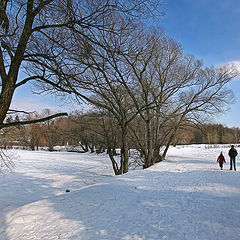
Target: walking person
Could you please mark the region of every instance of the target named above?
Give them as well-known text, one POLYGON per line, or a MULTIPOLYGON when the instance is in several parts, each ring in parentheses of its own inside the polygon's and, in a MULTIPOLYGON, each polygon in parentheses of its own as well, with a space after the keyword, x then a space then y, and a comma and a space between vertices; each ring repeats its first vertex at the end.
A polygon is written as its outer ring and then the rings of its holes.
POLYGON ((234 145, 231 145, 231 149, 229 150, 228 154, 230 158, 230 169, 231 171, 233 166, 235 171, 236 171, 236 156, 238 155, 237 151, 234 147, 234 145))
POLYGON ((217 159, 217 163, 218 162, 221 169, 222 171, 223 167, 223 163, 226 163, 225 158, 223 155, 223 153, 221 152, 217 159))

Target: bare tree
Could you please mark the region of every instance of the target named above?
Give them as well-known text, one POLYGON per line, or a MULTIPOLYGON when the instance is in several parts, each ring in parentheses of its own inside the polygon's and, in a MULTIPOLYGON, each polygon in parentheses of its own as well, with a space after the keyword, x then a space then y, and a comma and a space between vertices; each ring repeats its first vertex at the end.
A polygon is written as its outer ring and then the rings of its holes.
MULTIPOLYGON (((145 135, 145 140, 143 141, 138 138, 136 139, 143 154, 145 158, 145 162, 144 166, 148 167, 155 163, 155 156, 153 156, 154 150, 158 149, 159 134, 160 128, 161 131, 169 125, 169 121, 176 113, 176 108, 174 108, 175 96, 182 89, 187 88, 190 84, 189 79, 196 70, 200 68, 200 63, 197 61, 192 61, 192 58, 184 56, 179 45, 171 39, 166 37, 162 32, 156 31, 150 34, 142 31, 138 33, 137 41, 132 38, 127 51, 121 53, 124 60, 124 64, 128 70, 129 74, 129 78, 122 78, 121 82, 133 103, 135 111, 140 117, 144 123, 145 135)), ((137 137, 137 135, 133 132, 131 133, 137 137)), ((134 132, 134 127, 130 129, 134 132)), ((161 135, 166 136, 166 132, 161 135)), ((117 63, 117 61, 112 60, 117 63)), ((117 64, 115 66, 117 69, 117 64)))
MULTIPOLYGON (((12 3, 11 8, 8 7, 7 0, 0 0, 0 34, 1 38, 0 55, 0 74, 1 82, 0 105, 0 128, 12 126, 13 122, 9 125, 4 122, 7 116, 9 109, 15 90, 29 82, 33 83, 37 86, 41 84, 43 91, 46 90, 56 91, 54 87, 50 88, 45 85, 51 86, 54 83, 60 86, 63 80, 62 75, 67 79, 69 75, 76 74, 80 79, 82 74, 86 71, 86 68, 79 68, 79 62, 74 61, 74 58, 70 58, 72 52, 76 51, 76 35, 79 41, 77 45, 81 58, 87 58, 91 50, 91 44, 96 44, 101 45, 101 43, 96 41, 96 31, 99 30, 113 31, 109 23, 114 19, 110 16, 118 16, 122 18, 130 18, 138 19, 143 16, 149 15, 154 15, 159 5, 159 1, 153 0, 144 0, 140 2, 132 0, 127 1, 123 0, 106 0, 100 1, 90 0, 77 1, 67 0, 46 0, 42 1, 34 0, 17 0, 12 3), (23 74, 24 78, 19 77, 20 70, 23 74)), ((20 125, 33 123, 33 120, 29 121, 14 123, 16 125, 20 125)), ((56 117, 56 115, 47 117, 52 118, 56 117)), ((80 87, 86 83, 81 82, 80 87)))
MULTIPOLYGON (((91 50, 83 59, 81 51, 71 52, 71 58, 75 59, 81 66, 60 82, 49 82, 54 89, 71 93, 108 112, 117 120, 121 130, 121 162, 120 173, 128 172, 128 132, 130 124, 137 115, 144 121, 145 139, 139 146, 145 158, 144 166, 148 167, 165 157, 170 145, 174 140, 177 131, 189 121, 198 120, 200 115, 213 114, 222 110, 223 105, 231 102, 231 92, 225 89, 225 86, 236 74, 233 68, 224 67, 220 68, 204 68, 201 62, 190 56, 184 55, 179 44, 167 37, 161 32, 156 31, 152 34, 147 33, 130 22, 121 21, 111 24, 113 31, 99 29, 96 33, 96 44, 88 45, 89 41, 85 42, 86 48, 91 50), (159 150, 162 145, 166 146, 162 156, 159 155, 159 150), (114 32, 118 28, 118 35, 114 32), (82 74, 79 79, 79 70, 82 74)), ((76 47, 81 50, 76 40, 76 47)))
POLYGON ((127 126, 133 117, 135 113, 131 111, 132 107, 131 100, 121 82, 121 78, 128 78, 129 74, 122 63, 122 59, 118 59, 119 53, 117 47, 119 34, 123 35, 129 33, 130 29, 129 25, 133 26, 129 21, 128 23, 122 21, 115 23, 115 21, 108 26, 113 29, 100 29, 95 32, 95 37, 91 39, 91 47, 89 47, 89 41, 85 41, 85 49, 89 49, 91 50, 86 57, 83 57, 81 49, 82 43, 82 38, 81 34, 74 32, 76 41, 75 44, 76 50, 70 52, 69 58, 75 60, 77 67, 70 74, 62 76, 61 81, 52 81, 48 84, 55 90, 62 92, 75 94, 79 100, 85 100, 97 107, 103 109, 113 116, 117 120, 121 130, 121 161, 120 172, 124 173, 128 171, 128 155, 127 132, 127 126), (116 45, 111 45, 110 38, 116 45), (116 60, 119 64, 116 67, 116 60), (94 38, 96 43, 92 42, 94 38), (115 33, 119 30, 118 34, 115 33), (112 59, 115 63, 113 64, 112 59))
POLYGON ((208 115, 213 115, 224 110, 226 105, 232 102, 232 92, 226 89, 226 85, 233 77, 237 76, 236 70, 230 66, 226 66, 215 68, 204 68, 200 62, 191 56, 185 56, 177 43, 163 35, 146 35, 146 38, 141 38, 142 44, 135 45, 135 50, 141 46, 141 51, 131 51, 130 55, 123 54, 127 64, 132 70, 131 80, 130 84, 123 79, 122 82, 134 105, 145 124, 145 136, 146 140, 144 144, 138 146, 146 148, 141 151, 145 156, 145 167, 149 167, 157 161, 164 159, 170 145, 173 141, 178 130, 189 122, 198 121, 204 116, 208 115), (165 145, 165 149, 161 157, 159 154, 159 147, 165 145), (136 88, 131 88, 132 84, 136 88), (162 135, 162 140, 158 138, 162 135), (142 47, 145 46, 144 51, 142 47))
MULTIPOLYGON (((156 0, 145 0, 140 2, 119 0, 89 1, 85 0, 81 1, 63 0, 65 1, 51 0, 40 1, 34 0, 23 1, 21 0, 16 0, 10 9, 6 8, 8 1, 0 1, 1 5, 0 20, 4 25, 7 20, 10 24, 7 32, 2 28, 0 28, 1 43, 0 52, 0 68, 1 84, 0 107, 0 126, 2 126, 10 105, 15 90, 28 82, 41 82, 45 85, 54 79, 60 85, 62 74, 69 74, 76 70, 76 64, 73 60, 69 58, 69 53, 75 50, 76 33, 79 40, 78 45, 78 49, 81 53, 81 57, 86 58, 91 48, 91 43, 95 43, 95 34, 97 29, 104 29, 111 32, 110 21, 110 16, 117 14, 120 17, 127 17, 136 18, 145 13, 153 14, 153 12, 159 4, 156 0), (26 77, 23 79, 19 79, 19 71, 23 71, 26 77)), ((78 74, 83 73, 79 70, 78 74)))

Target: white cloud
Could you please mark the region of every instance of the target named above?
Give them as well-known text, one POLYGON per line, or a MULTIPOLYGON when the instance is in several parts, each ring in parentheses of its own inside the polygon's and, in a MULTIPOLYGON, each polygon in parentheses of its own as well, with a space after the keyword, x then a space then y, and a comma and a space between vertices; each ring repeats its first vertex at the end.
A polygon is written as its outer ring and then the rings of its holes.
POLYGON ((232 65, 235 67, 239 74, 240 74, 240 61, 233 61, 228 63, 226 64, 231 66, 232 65))

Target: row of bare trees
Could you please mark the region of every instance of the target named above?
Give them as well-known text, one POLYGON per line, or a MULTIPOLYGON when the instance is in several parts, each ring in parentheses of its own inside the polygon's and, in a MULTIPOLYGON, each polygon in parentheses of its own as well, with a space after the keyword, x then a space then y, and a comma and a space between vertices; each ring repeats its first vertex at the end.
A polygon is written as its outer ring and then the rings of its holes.
MULTIPOLYGON (((86 152, 96 152, 98 153, 107 152, 111 161, 115 174, 121 174, 123 165, 117 153, 119 153, 118 149, 122 147, 122 130, 114 116, 101 110, 94 110, 86 112, 73 112, 67 117, 49 120, 42 123, 37 123, 29 125, 8 128, 1 131, 1 147, 24 146, 33 150, 38 150, 39 147, 47 147, 51 152, 55 146, 66 146, 68 151, 79 150, 86 152)), ((175 128, 175 124, 167 124, 161 130, 161 132, 157 132, 158 122, 154 120, 149 134, 145 121, 144 121, 139 114, 129 124, 127 130, 128 131, 126 140, 128 147, 128 153, 135 149, 138 154, 137 163, 145 167, 149 156, 147 139, 148 135, 152 135, 153 149, 153 156, 155 163, 163 160, 166 153, 166 148, 171 140, 172 145, 180 144, 203 143, 219 144, 228 143, 239 143, 240 137, 240 129, 234 128, 226 128, 219 124, 195 124, 185 121, 177 131, 174 137, 167 134, 175 128)), ((39 117, 43 117, 52 113, 47 109, 40 113, 31 114, 28 119, 39 117)), ((10 118, 8 121, 11 122, 10 118)))
POLYGON ((96 108, 100 114, 105 137, 109 143, 107 147, 116 174, 127 173, 129 163, 129 137, 133 138, 136 147, 142 155, 144 167, 148 167, 165 158, 168 149, 180 129, 191 123, 196 123, 223 110, 233 99, 231 92, 224 87, 237 74, 233 68, 228 66, 207 68, 198 60, 191 56, 184 54, 181 46, 158 29, 146 28, 144 24, 139 21, 144 16, 154 15, 160 1, 150 0, 139 1, 111 0, 96 1, 92 0, 73 1, 67 0, 47 0, 43 1, 33 0, 22 1, 18 0, 13 5, 8 14, 9 22, 8 33, 3 27, 0 33, 1 37, 0 58, 0 74, 2 82, 0 101, 0 127, 2 128, 48 120, 59 115, 51 115, 29 120, 9 122, 6 121, 13 94, 17 88, 30 82, 35 86, 35 91, 53 93, 64 98, 71 98, 80 103, 84 101, 96 108), (115 141, 121 150, 121 159, 118 165, 114 158, 115 141), (24 72, 25 79, 19 79, 19 70, 24 72), (161 146, 165 146, 164 151, 160 153, 161 146))

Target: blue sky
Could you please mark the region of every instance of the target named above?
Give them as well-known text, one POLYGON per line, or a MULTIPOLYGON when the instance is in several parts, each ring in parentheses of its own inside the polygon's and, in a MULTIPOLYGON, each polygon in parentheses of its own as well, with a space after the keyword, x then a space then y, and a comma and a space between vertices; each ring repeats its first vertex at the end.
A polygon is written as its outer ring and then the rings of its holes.
MULTIPOLYGON (((240 65, 240 0, 234 0, 164 0, 163 5, 163 10, 165 15, 159 25, 163 27, 168 35, 172 37, 182 45, 185 52, 186 53, 192 54, 203 61, 204 65, 210 66, 213 65, 221 65, 229 63, 233 61, 240 65)), ((232 89, 236 98, 235 104, 231 105, 229 111, 219 117, 214 121, 229 127, 240 127, 240 78, 232 80, 233 81, 227 86, 232 89)))
MULTIPOLYGON (((165 15, 157 24, 164 28, 167 34, 175 39, 183 46, 185 53, 192 54, 203 61, 206 66, 226 64, 233 61, 238 62, 240 67, 240 29, 239 25, 240 21, 240 0, 234 0, 164 0, 162 7, 162 9, 165 15)), ((38 111, 44 108, 49 108, 55 111, 63 109, 73 109, 73 105, 64 105, 55 102, 55 99, 49 96, 39 96, 33 97, 29 89, 25 87, 23 90, 17 90, 14 100, 13 106, 19 109, 23 106, 25 106, 25 110, 40 109, 38 111)), ((240 78, 232 80, 228 87, 233 90, 236 98, 236 103, 230 106, 230 111, 217 118, 216 122, 229 127, 240 127, 240 78)))

